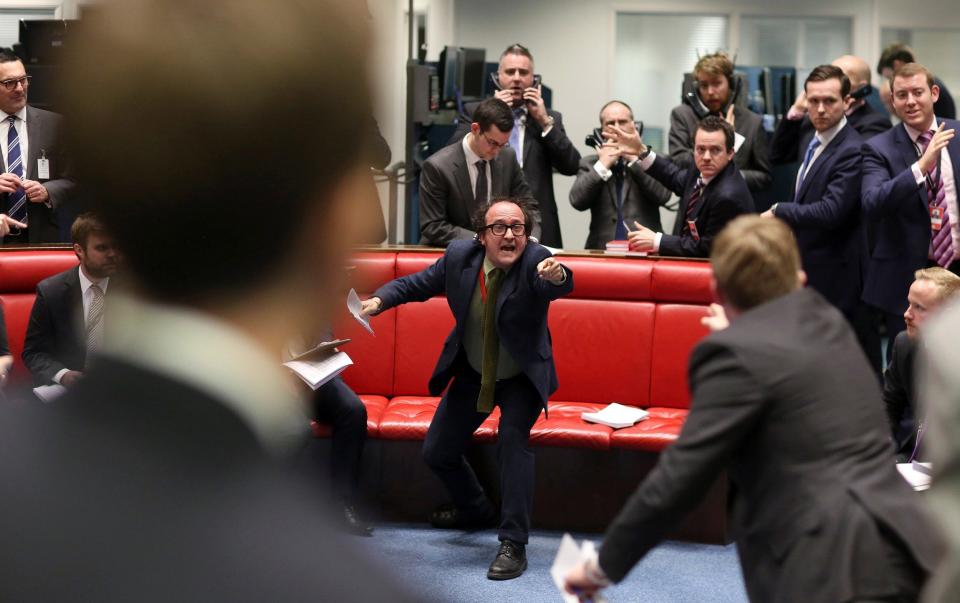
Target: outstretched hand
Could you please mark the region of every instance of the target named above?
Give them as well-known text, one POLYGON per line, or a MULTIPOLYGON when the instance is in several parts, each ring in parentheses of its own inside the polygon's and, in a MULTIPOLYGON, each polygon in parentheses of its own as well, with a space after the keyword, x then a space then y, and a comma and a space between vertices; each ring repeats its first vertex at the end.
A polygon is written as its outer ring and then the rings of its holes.
POLYGON ((561 263, 554 258, 550 257, 540 262, 537 267, 537 272, 539 277, 552 283, 558 285, 565 281, 565 272, 561 263))

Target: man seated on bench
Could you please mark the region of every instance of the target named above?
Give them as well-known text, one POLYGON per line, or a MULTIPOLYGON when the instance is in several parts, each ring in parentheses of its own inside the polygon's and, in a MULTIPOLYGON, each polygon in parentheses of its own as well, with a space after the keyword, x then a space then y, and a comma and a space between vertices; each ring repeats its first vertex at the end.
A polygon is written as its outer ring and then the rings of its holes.
POLYGON ((103 343, 105 298, 112 276, 117 270, 120 256, 113 239, 96 216, 88 213, 77 217, 71 228, 73 247, 81 265, 48 278, 39 283, 26 334, 22 358, 37 385, 59 384, 69 388, 77 383, 82 376, 91 355, 103 343))

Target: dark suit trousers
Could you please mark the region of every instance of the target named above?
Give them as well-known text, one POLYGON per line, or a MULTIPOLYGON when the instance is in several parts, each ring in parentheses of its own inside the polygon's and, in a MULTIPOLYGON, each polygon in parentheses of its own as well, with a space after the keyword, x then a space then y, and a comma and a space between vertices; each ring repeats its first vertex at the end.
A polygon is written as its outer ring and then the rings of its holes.
MULTIPOLYGON (((526 544, 530 527, 535 471, 535 454, 529 447, 529 433, 542 409, 538 393, 525 375, 497 382, 494 398, 501 411, 498 440, 502 502, 501 507, 501 521, 498 537, 526 544)), ((440 478, 458 509, 469 510, 480 510, 489 503, 475 473, 463 456, 471 441, 472 435, 488 415, 476 411, 476 403, 480 388, 480 375, 469 367, 464 367, 454 380, 442 399, 427 434, 423 448, 423 456, 426 463, 440 478)))
POLYGON ((317 421, 332 424, 331 481, 334 494, 347 504, 352 504, 356 497, 359 473, 360 462, 367 434, 367 412, 361 400, 338 376, 314 392, 313 402, 314 416, 317 421))

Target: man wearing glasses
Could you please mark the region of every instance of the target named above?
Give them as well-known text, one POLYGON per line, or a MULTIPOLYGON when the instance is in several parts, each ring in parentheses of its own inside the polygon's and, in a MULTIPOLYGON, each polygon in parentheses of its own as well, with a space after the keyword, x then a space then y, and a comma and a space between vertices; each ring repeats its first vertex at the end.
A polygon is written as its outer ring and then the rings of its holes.
MULTIPOLYGON (((472 218, 477 208, 485 206, 490 199, 500 197, 531 197, 531 192, 515 157, 515 150, 509 147, 510 134, 514 125, 513 114, 506 103, 495 97, 481 102, 474 113, 470 131, 460 143, 450 145, 433 154, 423 165, 420 180, 420 212, 421 244, 445 247, 453 240, 473 238, 472 218)), ((538 203, 532 200, 530 210, 532 218, 530 235, 540 237, 540 216, 538 203)))
POLYGON ((0 148, 2 152, 3 172, 0 176, 0 234, 3 244, 56 242, 61 240, 56 209, 68 199, 75 187, 74 182, 64 177, 65 160, 61 151, 58 136, 62 120, 61 115, 26 105, 30 80, 20 59, 9 51, 0 49, 0 148))
POLYGON ((453 502, 434 511, 429 519, 436 528, 466 529, 499 526, 500 548, 486 576, 491 580, 505 580, 519 577, 527 567, 525 552, 533 500, 535 457, 528 444, 531 429, 558 384, 546 316, 550 302, 573 291, 573 273, 553 258, 547 249, 527 238, 532 212, 527 200, 507 198, 483 205, 477 215, 475 240, 451 242, 442 258, 424 271, 388 282, 363 303, 363 313, 372 315, 407 302, 422 301, 444 293, 457 324, 447 338, 429 385, 430 395, 443 395, 424 442, 423 459, 443 482, 453 502), (499 516, 463 455, 472 435, 498 404, 501 411, 498 435, 502 498, 499 516))

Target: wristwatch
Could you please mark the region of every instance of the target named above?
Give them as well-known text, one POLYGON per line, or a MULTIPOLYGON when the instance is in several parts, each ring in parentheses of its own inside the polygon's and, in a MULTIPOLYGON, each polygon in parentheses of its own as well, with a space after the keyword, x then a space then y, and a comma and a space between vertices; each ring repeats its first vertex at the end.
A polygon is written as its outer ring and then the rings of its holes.
POLYGON ((645 149, 642 153, 638 155, 638 160, 642 161, 643 160, 650 154, 652 150, 648 145, 644 145, 644 149, 645 149))

